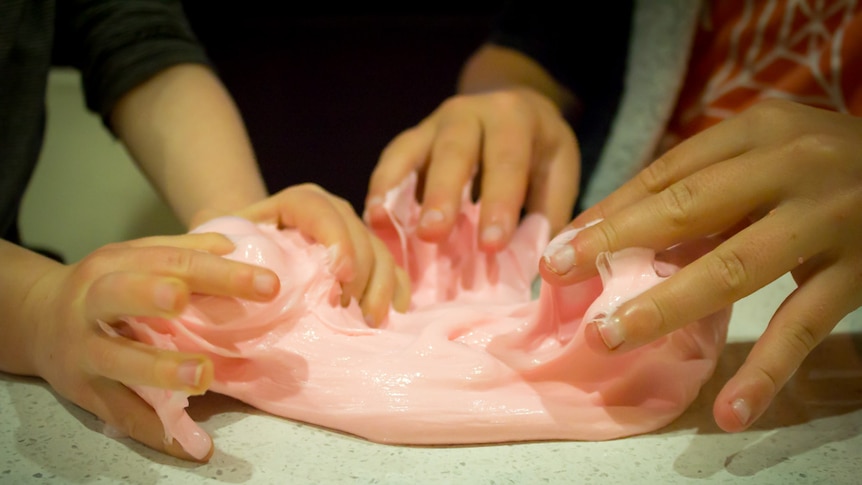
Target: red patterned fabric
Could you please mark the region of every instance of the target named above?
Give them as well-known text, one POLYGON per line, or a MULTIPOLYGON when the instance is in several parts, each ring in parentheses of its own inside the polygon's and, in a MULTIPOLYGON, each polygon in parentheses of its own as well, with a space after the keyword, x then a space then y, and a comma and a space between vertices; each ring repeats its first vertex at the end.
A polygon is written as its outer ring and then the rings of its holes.
POLYGON ((720 0, 708 2, 697 34, 686 80, 675 111, 668 127, 664 148, 671 146, 677 141, 691 136, 767 98, 782 98, 862 117, 862 3, 854 0, 720 0))

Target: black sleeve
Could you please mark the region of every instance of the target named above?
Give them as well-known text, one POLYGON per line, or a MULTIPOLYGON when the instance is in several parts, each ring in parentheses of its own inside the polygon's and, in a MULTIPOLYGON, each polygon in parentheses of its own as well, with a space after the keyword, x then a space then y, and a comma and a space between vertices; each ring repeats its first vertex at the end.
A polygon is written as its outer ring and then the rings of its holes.
POLYGON ((594 2, 583 2, 565 12, 559 9, 562 4, 541 0, 531 2, 507 1, 493 29, 489 41, 495 44, 519 50, 540 63, 559 81, 580 97, 587 98, 594 93, 603 91, 609 81, 613 83, 619 76, 627 54, 632 12, 632 0, 605 0, 594 2))
MULTIPOLYGON (((578 119, 568 119, 577 136, 581 157, 580 195, 584 193, 601 155, 619 105, 623 90, 633 10, 633 0, 603 0, 578 3, 577 7, 562 11, 559 3, 538 0, 531 2, 509 1, 503 9, 489 38, 490 43, 518 50, 538 62, 559 82, 571 90, 581 102, 582 109, 578 119)), ((573 215, 584 209, 579 195, 573 215)))
POLYGON ((53 63, 73 66, 81 70, 87 107, 100 115, 110 128, 109 117, 116 102, 127 92, 168 67, 183 63, 210 64, 205 52, 193 33, 186 19, 180 2, 165 0, 58 0, 55 30, 56 38, 53 63))

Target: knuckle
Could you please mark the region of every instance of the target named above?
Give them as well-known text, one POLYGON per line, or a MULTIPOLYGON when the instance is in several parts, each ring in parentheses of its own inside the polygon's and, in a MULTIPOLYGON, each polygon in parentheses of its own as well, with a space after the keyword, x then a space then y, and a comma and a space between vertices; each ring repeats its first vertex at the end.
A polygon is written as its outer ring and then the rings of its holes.
POLYGON ((792 114, 797 108, 796 104, 787 100, 778 98, 769 98, 761 101, 745 111, 743 116, 747 118, 749 122, 756 126, 762 123, 774 123, 780 120, 786 119, 786 117, 792 114))
POLYGON ((113 376, 119 364, 119 360, 115 352, 111 351, 111 346, 105 345, 102 338, 91 339, 91 345, 89 345, 89 352, 90 368, 101 376, 113 376))
POLYGON ((731 297, 741 294, 748 283, 750 279, 749 271, 742 256, 735 251, 731 250, 715 250, 707 260, 707 266, 714 282, 718 284, 722 292, 731 297))
POLYGON ((654 295, 649 295, 645 300, 644 308, 649 317, 642 320, 652 323, 651 328, 644 329, 649 332, 649 336, 654 337, 667 334, 676 329, 674 314, 671 307, 663 303, 662 300, 654 295))
POLYGON ((796 362, 801 362, 816 346, 820 340, 817 334, 802 320, 795 320, 788 323, 786 329, 781 334, 789 351, 796 362))
POLYGON ((241 265, 230 265, 226 270, 227 277, 225 280, 227 284, 233 285, 237 288, 244 289, 253 289, 255 277, 257 273, 254 268, 241 265))
POLYGON ((674 163, 673 153, 669 152, 654 161, 636 175, 636 179, 646 193, 655 194, 660 192, 670 185, 671 181, 670 176, 674 163))
POLYGON ((766 386, 765 390, 767 395, 774 396, 781 387, 779 383, 781 379, 775 375, 775 371, 771 370, 771 369, 758 364, 753 364, 751 370, 755 380, 766 386))
POLYGON ((334 205, 340 212, 347 214, 351 214, 355 213, 354 209, 351 203, 345 199, 341 197, 332 195, 331 198, 334 205))
POLYGON ((493 156, 484 159, 485 166, 493 165, 493 169, 494 173, 500 175, 505 178, 509 178, 518 174, 525 177, 528 171, 527 165, 527 161, 522 159, 510 150, 502 149, 494 151, 493 156))
POLYGON ((178 365, 172 358, 158 358, 153 360, 152 365, 147 366, 145 379, 148 385, 163 388, 173 388, 178 384, 178 365))
POLYGON ((193 272, 195 265, 195 257, 192 252, 174 248, 165 248, 157 250, 157 252, 162 254, 160 258, 168 269, 179 274, 189 274, 193 272))
POLYGON ((433 149, 434 155, 440 156, 444 159, 454 158, 459 161, 470 158, 471 151, 470 147, 465 144, 460 132, 445 131, 440 133, 434 143, 433 149))
POLYGON ((597 249, 601 247, 601 251, 597 251, 596 254, 602 251, 613 251, 620 248, 618 247, 619 239, 619 232, 613 225, 611 221, 607 221, 585 228, 576 236, 575 241, 580 244, 583 241, 588 241, 590 247, 597 249))
POLYGON ((598 224, 600 238, 605 247, 611 250, 619 249, 619 232, 615 226, 612 223, 598 224))
POLYGON ((311 182, 304 182, 294 187, 300 191, 309 191, 317 193, 322 192, 323 188, 319 185, 315 183, 311 182))
POLYGON ((764 127, 769 127, 769 130, 776 133, 790 133, 798 130, 797 125, 791 121, 799 114, 800 106, 790 101, 776 98, 769 98, 761 101, 744 111, 739 117, 745 132, 751 136, 755 136, 752 134, 763 133, 764 127))
POLYGON ((695 197, 694 191, 690 183, 682 181, 670 186, 659 194, 660 207, 664 214, 670 222, 678 227, 683 227, 687 225, 691 222, 695 197))
POLYGON ((459 112, 469 108, 474 102, 473 96, 466 94, 459 94, 447 98, 440 106, 438 110, 440 112, 459 112))
POLYGON ((651 290, 625 303, 612 312, 617 317, 626 341, 636 345, 646 344, 670 333, 678 327, 676 316, 673 311, 673 307, 662 302, 667 299, 651 290))
MULTIPOLYGON (((842 160, 840 155, 842 143, 839 137, 830 134, 817 132, 815 133, 806 133, 796 137, 792 141, 786 145, 787 149, 791 154, 796 156, 789 157, 790 160, 798 159, 807 160, 811 157, 815 158, 818 166, 822 167, 823 163, 834 163, 842 160), (805 157, 797 157, 801 154, 808 155, 805 157)), ((822 170, 821 167, 816 170, 822 170)))
POLYGON ((116 270, 116 265, 111 255, 114 251, 104 247, 88 255, 75 265, 74 277, 81 285, 85 282, 92 282, 116 270))
POLYGON ((501 90, 491 94, 489 98, 490 103, 498 110, 505 112, 523 111, 526 103, 522 93, 516 90, 501 90))

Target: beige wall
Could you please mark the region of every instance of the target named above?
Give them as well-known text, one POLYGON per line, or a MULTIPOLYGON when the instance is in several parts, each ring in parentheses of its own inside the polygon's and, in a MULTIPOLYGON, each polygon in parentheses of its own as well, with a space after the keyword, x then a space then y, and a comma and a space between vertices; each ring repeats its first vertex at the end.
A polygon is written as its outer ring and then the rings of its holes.
POLYGON ((102 125, 100 118, 85 109, 78 72, 69 70, 57 70, 50 75, 48 97, 48 120, 45 144, 40 161, 23 202, 20 225, 23 240, 27 245, 47 248, 60 253, 71 263, 104 244, 154 234, 171 234, 183 231, 183 227, 151 188, 120 145, 102 125))

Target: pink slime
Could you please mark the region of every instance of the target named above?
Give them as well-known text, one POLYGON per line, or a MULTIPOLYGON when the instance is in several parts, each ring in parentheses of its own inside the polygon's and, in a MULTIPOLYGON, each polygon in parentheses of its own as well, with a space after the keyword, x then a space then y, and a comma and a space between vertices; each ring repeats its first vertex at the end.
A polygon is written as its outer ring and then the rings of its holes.
MULTIPOLYGON (((605 440, 652 431, 670 423, 688 407, 712 372, 725 339, 730 309, 693 323, 648 345, 626 353, 610 355, 594 351, 585 344, 582 323, 610 313, 623 302, 661 281, 654 268, 654 251, 632 248, 600 258, 601 277, 563 289, 542 284, 539 299, 531 299, 531 283, 537 275, 537 262, 548 237, 548 225, 541 216, 527 216, 507 249, 491 257, 479 251, 475 243, 478 208, 465 193, 462 212, 450 240, 438 246, 423 242, 414 234, 419 212, 414 196, 415 174, 385 198, 393 227, 378 233, 411 277, 414 292, 408 313, 391 312, 381 329, 368 328, 355 301, 345 308, 337 304, 340 286, 328 269, 328 250, 292 229, 282 230, 231 217, 212 220, 194 232, 223 232, 236 243, 236 250, 226 257, 272 268, 281 278, 281 293, 267 304, 198 295, 179 319, 127 319, 136 338, 161 348, 205 353, 213 359, 216 374, 211 391, 231 396, 269 413, 358 435, 372 441, 397 444, 461 444, 542 440, 605 440)), ((213 444, 187 413, 188 395, 149 388, 134 389, 155 408, 165 427, 166 439, 175 438, 193 457, 204 458, 213 444)))

